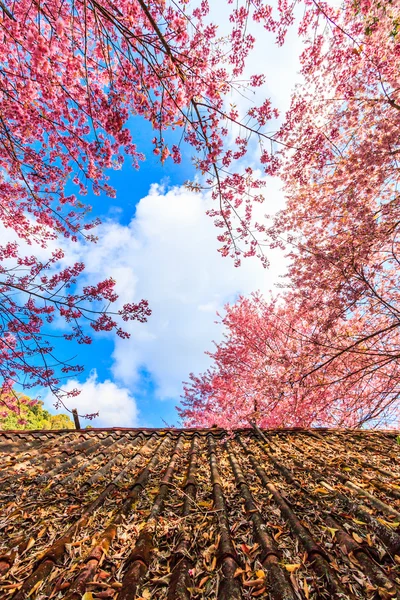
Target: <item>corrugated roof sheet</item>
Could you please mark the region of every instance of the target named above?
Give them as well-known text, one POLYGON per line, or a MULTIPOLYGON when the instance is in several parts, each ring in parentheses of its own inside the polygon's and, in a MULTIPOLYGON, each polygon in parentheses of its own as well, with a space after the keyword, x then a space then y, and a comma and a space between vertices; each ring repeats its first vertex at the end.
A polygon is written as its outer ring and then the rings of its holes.
POLYGON ((0 598, 90 600, 95 598, 132 599, 268 598, 285 600, 330 598, 400 598, 400 472, 395 432, 311 430, 243 431, 228 436, 223 430, 91 430, 0 433, 0 575, 0 598))

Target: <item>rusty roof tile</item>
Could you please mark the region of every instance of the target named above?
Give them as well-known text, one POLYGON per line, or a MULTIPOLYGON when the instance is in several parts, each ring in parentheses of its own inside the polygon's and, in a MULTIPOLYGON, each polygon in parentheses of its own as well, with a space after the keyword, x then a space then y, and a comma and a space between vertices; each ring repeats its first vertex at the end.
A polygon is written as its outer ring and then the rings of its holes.
POLYGON ((329 429, 243 430, 229 434, 222 429, 136 429, 122 428, 56 431, 0 431, 0 599, 32 600, 156 599, 177 600, 213 598, 223 600, 262 598, 293 600, 377 598, 400 600, 400 483, 399 448, 394 431, 334 430, 329 429))

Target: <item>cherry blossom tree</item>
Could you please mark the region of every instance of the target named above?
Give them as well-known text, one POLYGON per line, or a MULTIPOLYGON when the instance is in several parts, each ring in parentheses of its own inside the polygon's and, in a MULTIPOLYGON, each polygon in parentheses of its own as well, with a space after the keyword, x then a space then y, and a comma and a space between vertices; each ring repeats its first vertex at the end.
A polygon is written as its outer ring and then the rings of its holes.
MULTIPOLYGON (((316 35, 302 55, 304 83, 293 95, 292 105, 279 135, 292 149, 286 154, 281 172, 286 185, 287 208, 278 216, 276 234, 285 237, 292 250, 290 276, 294 289, 298 289, 308 311, 325 299, 325 305, 331 307, 333 315, 351 306, 359 299, 369 297, 393 314, 398 298, 398 232, 399 222, 398 169, 400 106, 397 102, 400 88, 400 77, 397 67, 400 43, 397 33, 400 10, 395 3, 345 3, 343 11, 323 10, 314 14, 314 22, 323 16, 330 26, 329 35, 316 35)), ((379 309, 370 311, 379 314, 379 309)))
MULTIPOLYGON (((293 96, 291 109, 279 136, 293 149, 285 158, 282 172, 286 185, 287 207, 279 217, 277 230, 291 244, 291 287, 301 312, 308 314, 311 321, 323 311, 323 328, 328 331, 344 318, 351 326, 331 350, 330 365, 345 360, 352 364, 354 372, 376 381, 378 391, 382 382, 397 397, 397 370, 399 339, 399 222, 398 166, 400 115, 400 78, 397 65, 400 48, 398 33, 400 9, 397 3, 345 3, 343 11, 335 11, 322 8, 314 17, 314 27, 319 17, 329 24, 329 35, 320 35, 310 42, 302 57, 304 84, 293 96)), ((388 398, 382 390, 382 409, 388 398)), ((321 368, 317 361, 311 372, 321 368)))
POLYGON ((265 131, 267 122, 276 115, 268 99, 240 115, 235 106, 228 106, 224 99, 232 90, 249 91, 262 85, 264 76, 255 73, 247 83, 242 80, 243 69, 254 42, 249 25, 253 22, 261 23, 265 29, 283 34, 271 8, 261 0, 241 1, 229 8, 230 33, 222 39, 210 20, 207 0, 191 8, 186 0, 47 0, 43 2, 5 0, 1 2, 0 81, 1 102, 0 121, 0 222, 11 234, 11 241, 0 246, 1 342, 0 373, 3 379, 2 397, 13 407, 13 386, 18 383, 27 388, 45 384, 61 398, 60 378, 81 368, 54 356, 54 333, 51 324, 55 317, 65 320, 72 328, 64 337, 88 344, 92 340, 81 323, 88 321, 94 330, 111 331, 127 336, 119 321, 133 319, 144 321, 150 314, 146 301, 129 304, 110 312, 108 304, 118 302, 112 278, 93 286, 84 285, 84 264, 68 265, 68 250, 64 261, 65 242, 96 241, 93 231, 99 220, 89 220, 90 207, 83 200, 88 191, 113 197, 115 193, 108 183, 107 170, 120 168, 128 160, 136 169, 145 157, 137 146, 128 121, 132 116, 152 123, 154 152, 163 161, 181 162, 181 144, 168 144, 166 131, 181 129, 181 141, 192 147, 201 179, 190 184, 193 190, 208 187, 216 205, 209 213, 218 228, 221 255, 233 257, 238 265, 242 256, 257 255, 268 264, 258 240, 266 226, 252 222, 253 203, 262 201, 262 181, 244 161, 252 133, 259 142, 261 162, 271 174, 276 167, 272 153, 264 144, 275 139, 265 131), (56 248, 45 260, 39 259, 37 248, 56 248), (233 149, 229 141, 232 131, 236 137, 233 149), (25 245, 33 246, 27 255, 25 245))
MULTIPOLYGON (((209 426, 214 424, 228 428, 247 427, 253 422, 262 427, 309 427, 314 426, 359 427, 367 423, 375 425, 392 424, 397 421, 400 406, 399 395, 400 369, 396 360, 378 361, 376 357, 382 351, 381 344, 372 339, 356 345, 352 352, 348 349, 349 337, 358 337, 364 330, 365 324, 361 318, 343 319, 335 323, 335 327, 325 328, 325 314, 321 311, 318 320, 309 321, 293 296, 266 301, 257 293, 250 298, 242 298, 235 304, 227 307, 222 323, 225 327, 225 337, 210 355, 213 360, 212 367, 200 376, 191 375, 190 382, 185 385, 185 396, 178 410, 186 425, 209 426)), ((313 313, 313 320, 319 316, 313 313)))
POLYGON ((223 322, 227 328, 227 338, 212 355, 214 362, 212 369, 199 377, 192 376, 191 384, 186 386, 183 416, 188 422, 214 423, 220 411, 222 421, 243 425, 256 414, 259 423, 265 425, 288 425, 333 424, 337 425, 392 424, 398 422, 399 406, 398 366, 399 360, 399 181, 400 77, 398 68, 400 8, 395 2, 375 3, 362 1, 344 3, 340 10, 321 3, 307 3, 300 27, 306 46, 301 58, 304 83, 294 91, 290 110, 276 138, 285 145, 278 153, 279 173, 283 179, 287 205, 268 232, 277 244, 289 251, 288 290, 277 303, 240 300, 237 306, 229 308, 223 322), (243 406, 234 401, 236 389, 242 390, 243 406))
MULTIPOLYGON (((299 32, 307 44, 301 59, 305 85, 295 91, 289 113, 279 132, 269 133, 271 119, 279 117, 268 98, 241 113, 226 100, 231 91, 250 93, 262 85, 265 75, 255 73, 247 83, 241 79, 253 44, 252 23, 260 24, 282 44, 293 21, 295 3, 279 2, 275 10, 263 0, 228 2, 230 30, 224 38, 210 21, 207 0, 192 6, 185 0, 49 0, 42 2, 5 0, 1 2, 0 81, 1 100, 0 121, 0 220, 4 231, 11 232, 11 240, 0 245, 1 347, 2 396, 12 405, 12 387, 18 382, 26 388, 46 384, 62 399, 61 378, 81 369, 78 365, 55 358, 53 319, 60 318, 71 327, 65 338, 90 344, 87 322, 94 331, 115 331, 124 338, 123 320, 144 320, 151 314, 145 301, 120 306, 112 278, 90 286, 84 278, 84 264, 68 265, 68 244, 81 240, 95 242, 96 219, 89 221, 90 208, 83 200, 88 191, 115 196, 106 176, 109 169, 120 169, 127 160, 137 169, 144 158, 128 122, 131 116, 149 121, 154 129, 153 150, 160 160, 180 162, 182 142, 192 148, 200 178, 190 184, 192 190, 208 188, 215 205, 209 212, 219 230, 220 253, 235 260, 256 255, 268 265, 268 245, 291 247, 290 292, 274 310, 277 319, 287 318, 282 333, 273 335, 279 347, 292 341, 297 373, 281 363, 268 368, 290 386, 299 386, 298 406, 308 403, 301 390, 304 381, 323 377, 326 398, 308 422, 325 418, 324 401, 340 422, 347 418, 333 379, 333 369, 338 369, 351 387, 355 374, 390 370, 397 361, 398 226, 397 191, 398 117, 398 7, 396 3, 346 2, 340 11, 322 2, 304 0, 299 32), (271 226, 252 217, 254 205, 263 201, 264 175, 282 175, 289 204, 271 226), (252 170, 250 157, 258 156, 263 176, 252 170), (181 130, 181 143, 168 142, 168 133, 181 130), (47 250, 47 259, 39 258, 38 248, 47 250)), ((379 407, 371 399, 370 413, 375 415, 379 407)))
MULTIPOLYGON (((128 336, 120 323, 134 319, 144 322, 150 313, 146 300, 109 309, 118 299, 112 278, 94 285, 84 285, 84 264, 69 264, 65 253, 66 241, 97 241, 92 231, 99 220, 88 220, 90 208, 83 200, 89 188, 96 194, 115 195, 107 181, 107 169, 121 167, 127 157, 136 169, 144 157, 137 147, 127 123, 131 116, 148 120, 154 128, 154 152, 163 162, 170 157, 179 164, 181 157, 179 145, 168 146, 163 132, 181 127, 184 139, 196 150, 196 165, 206 177, 219 206, 212 214, 221 228, 221 253, 238 255, 235 236, 249 237, 247 254, 255 254, 257 245, 239 216, 236 235, 232 222, 242 204, 246 206, 246 218, 250 218, 252 201, 256 200, 261 183, 253 177, 251 169, 227 171, 230 164, 239 161, 246 151, 247 139, 237 139, 237 152, 224 149, 223 139, 228 136, 227 123, 239 119, 234 108, 226 113, 222 97, 234 86, 255 39, 244 31, 249 10, 241 7, 232 10, 232 32, 225 41, 217 42, 216 26, 204 22, 209 9, 206 1, 190 12, 185 1, 169 3, 139 0, 66 2, 62 0, 39 2, 7 0, 1 3, 0 80, 1 101, 0 120, 0 222, 10 241, 0 245, 0 282, 2 403, 9 409, 17 408, 14 386, 19 383, 25 389, 46 385, 62 400, 62 378, 82 368, 55 356, 53 320, 61 317, 71 328, 63 337, 84 344, 92 342, 85 323, 89 323, 93 331, 114 331, 123 338, 128 336), (45 260, 39 258, 38 248, 54 248, 45 260)), ((269 117, 271 109, 267 101, 261 108, 253 108, 251 117, 257 126, 269 117)), ((268 24, 269 16, 257 2, 252 15, 268 24)), ((254 77, 248 86, 258 87, 262 82, 262 77, 254 77)))

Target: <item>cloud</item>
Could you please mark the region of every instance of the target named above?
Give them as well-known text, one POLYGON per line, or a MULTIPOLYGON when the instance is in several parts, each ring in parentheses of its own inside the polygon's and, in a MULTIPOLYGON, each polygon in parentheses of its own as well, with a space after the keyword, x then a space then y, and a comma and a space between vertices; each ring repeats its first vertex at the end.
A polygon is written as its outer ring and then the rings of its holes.
MULTIPOLYGON (((150 377, 155 387, 153 401, 172 398, 176 405, 182 392, 182 381, 187 380, 190 372, 200 372, 208 367, 210 360, 204 351, 213 349, 212 341, 221 339, 222 329, 216 322, 216 311, 222 311, 226 302, 233 302, 239 294, 247 294, 259 289, 266 294, 271 289, 285 270, 285 259, 279 250, 270 254, 271 268, 265 271, 257 258, 243 259, 241 268, 235 268, 231 259, 221 257, 217 251, 219 244, 216 239, 218 232, 206 211, 212 205, 209 197, 204 193, 195 194, 182 187, 167 189, 154 183, 148 195, 140 200, 130 223, 123 225, 113 219, 106 221, 96 230, 99 240, 96 244, 58 240, 65 251, 65 264, 81 261, 85 263, 85 273, 80 285, 97 282, 111 276, 116 280, 121 303, 147 299, 153 312, 147 324, 129 323, 130 340, 114 339, 114 351, 108 360, 113 380, 99 381, 95 371, 83 384, 74 379, 67 381, 66 389, 80 388, 83 392, 73 402, 81 414, 100 411, 100 417, 93 423, 97 426, 134 425, 138 423, 138 413, 134 395, 138 396, 145 386, 143 376, 150 377)), ((283 203, 278 180, 268 180, 266 203, 255 207, 259 212, 256 219, 261 221, 263 213, 273 214, 283 203)), ((44 400, 50 408, 54 402, 50 393, 44 392, 44 400)), ((66 326, 61 319, 56 319, 53 326, 59 331, 66 326)), ((53 248, 40 250, 43 260, 53 248)), ((30 250, 21 244, 21 251, 30 250)), ((142 410, 142 419, 149 420, 142 410)), ((152 411, 157 412, 156 405, 152 405, 152 411)))
MULTIPOLYGON (((100 235, 105 260, 116 266, 114 272, 122 294, 134 294, 136 300, 143 297, 149 300, 153 313, 148 323, 144 325, 134 324, 131 328, 132 338, 127 342, 116 340, 114 353, 113 376, 128 386, 140 385, 140 370, 150 372, 157 387, 155 392, 159 399, 172 398, 177 401, 182 390, 181 382, 187 379, 190 372, 199 373, 209 366, 210 360, 204 351, 213 349, 212 340, 219 341, 223 334, 222 328, 215 323, 217 311, 222 311, 226 302, 233 302, 239 294, 247 294, 257 290, 268 293, 286 271, 287 263, 281 251, 267 251, 271 266, 266 271, 257 259, 245 259, 237 270, 230 259, 224 259, 217 253, 216 230, 211 219, 205 215, 210 200, 203 194, 196 195, 178 187, 165 191, 155 184, 148 195, 139 202, 135 217, 127 227, 107 223, 100 235)), ((270 96, 274 106, 280 109, 282 119, 289 108, 291 92, 300 80, 300 58, 303 42, 298 35, 296 25, 290 28, 285 46, 279 48, 272 34, 267 33, 260 25, 252 24, 256 39, 255 49, 250 53, 243 79, 260 72, 266 74, 266 84, 253 95, 245 99, 239 90, 226 99, 227 103, 236 103, 242 111, 270 96)), ((257 220, 263 222, 265 213, 272 215, 284 205, 280 179, 267 179, 264 204, 255 207, 257 220)), ((224 35, 225 9, 221 3, 215 2, 210 4, 212 20, 219 24, 220 35, 224 35)), ((257 152, 250 152, 247 159, 257 169, 257 152)), ((230 140, 234 141, 237 131, 233 127, 230 140)), ((279 124, 271 123, 272 129, 279 124)))
MULTIPOLYGON (((102 382, 98 381, 97 371, 93 370, 86 381, 82 383, 72 379, 62 388, 67 391, 71 391, 75 388, 82 390, 78 397, 68 401, 68 405, 72 405, 77 408, 79 415, 90 414, 97 411, 101 414, 94 421, 90 421, 80 418, 81 424, 83 426, 90 424, 96 427, 106 426, 105 427, 121 426, 136 427, 138 424, 138 410, 135 399, 132 396, 130 390, 125 387, 121 387, 108 379, 102 382)), ((49 391, 43 399, 45 406, 54 413, 54 398, 49 391)))
MULTIPOLYGON (((112 372, 116 380, 131 388, 139 385, 142 370, 151 373, 159 398, 180 398, 182 380, 187 380, 189 372, 199 372, 209 365, 209 357, 204 354, 205 350, 212 350, 212 340, 219 340, 222 334, 220 326, 216 325, 216 312, 221 311, 226 303, 234 301, 239 294, 246 294, 258 289, 266 293, 271 289, 285 270, 285 259, 280 251, 274 251, 271 257, 271 269, 265 270, 258 259, 244 259, 240 268, 235 268, 231 260, 218 255, 217 231, 211 219, 205 213, 210 201, 204 195, 191 193, 182 187, 175 187, 166 191, 160 185, 153 185, 149 194, 138 203, 135 218, 126 226, 108 220, 98 229, 99 243, 82 249, 87 275, 94 280, 110 275, 117 281, 117 289, 122 303, 146 297, 153 312, 147 324, 129 324, 130 341, 115 339, 112 372)), ((269 193, 271 197, 269 212, 273 212, 283 200, 276 185, 271 183, 269 193)))
MULTIPOLYGON (((70 380, 67 388, 80 387, 82 392, 75 402, 80 412, 101 411, 95 426, 133 424, 138 420, 136 403, 132 395, 144 387, 143 372, 147 372, 155 386, 154 396, 156 400, 171 398, 177 403, 182 390, 182 381, 187 380, 190 372, 202 372, 211 362, 205 351, 213 349, 212 340, 221 340, 222 328, 216 324, 216 313, 240 294, 248 294, 256 290, 266 293, 279 281, 279 276, 285 272, 286 262, 281 251, 268 252, 272 267, 265 271, 257 259, 245 259, 237 270, 230 259, 223 259, 218 253, 217 230, 205 212, 211 205, 205 194, 192 194, 181 186, 166 190, 155 183, 147 196, 141 199, 130 224, 119 224, 117 211, 95 231, 99 238, 98 244, 61 244, 65 249, 67 264, 82 260, 86 264, 85 277, 91 283, 111 276, 116 280, 121 302, 137 301, 143 297, 148 300, 153 313, 147 324, 129 324, 130 340, 116 338, 110 366, 115 383, 109 380, 102 382, 93 373, 83 384, 70 380)), ((257 40, 243 78, 263 71, 267 77, 266 85, 247 99, 242 98, 241 90, 227 98, 227 103, 235 103, 243 110, 271 95, 273 104, 285 112, 289 106, 290 92, 299 80, 299 52, 302 44, 294 26, 283 49, 275 46, 273 34, 268 34, 261 26, 255 26, 257 40)), ((258 221, 262 221, 264 213, 273 214, 284 204, 279 180, 268 180, 265 204, 256 206, 258 221)), ((226 18, 224 5, 215 1, 211 5, 213 21, 220 23, 221 36, 226 18)), ((254 150, 247 158, 255 168, 258 154, 254 150)), ((237 133, 233 127, 230 140, 234 139, 237 133)), ((60 328, 64 325, 57 320, 56 326, 60 328)))
MULTIPOLYGON (((249 79, 252 74, 263 74, 267 77, 265 84, 261 87, 248 93, 239 87, 232 91, 227 99, 227 103, 233 102, 242 109, 248 109, 252 104, 264 101, 266 97, 271 97, 274 106, 284 113, 289 107, 291 93, 296 85, 301 79, 299 74, 300 68, 300 56, 304 46, 304 41, 298 34, 298 26, 303 15, 304 7, 296 6, 294 10, 295 22, 289 29, 287 33, 285 44, 281 46, 276 43, 276 34, 265 29, 262 23, 258 23, 251 20, 248 31, 254 36, 255 40, 254 46, 248 55, 243 73, 240 77, 241 81, 249 79)), ((210 2, 210 9, 209 20, 218 24, 218 36, 227 36, 231 33, 232 24, 227 17, 227 8, 225 3, 219 2, 210 2)), ((277 2, 272 2, 273 8, 277 9, 277 2)), ((278 18, 278 11, 274 12, 274 17, 278 18)))

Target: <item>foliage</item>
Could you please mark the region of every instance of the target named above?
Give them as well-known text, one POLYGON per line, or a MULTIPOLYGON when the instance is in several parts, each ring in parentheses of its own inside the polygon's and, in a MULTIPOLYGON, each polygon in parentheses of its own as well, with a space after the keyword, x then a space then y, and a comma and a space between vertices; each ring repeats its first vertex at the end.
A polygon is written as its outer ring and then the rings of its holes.
POLYGON ((17 402, 19 409, 19 414, 12 410, 6 409, 1 412, 0 419, 0 429, 6 430, 31 429, 37 430, 46 429, 74 429, 74 424, 67 414, 59 414, 53 415, 43 408, 43 401, 38 401, 32 402, 30 398, 17 394, 17 402))
POLYGON ((242 298, 232 306, 227 306, 222 322, 226 332, 225 339, 216 346, 215 352, 210 354, 213 360, 213 366, 201 376, 191 375, 191 381, 185 385, 183 407, 178 409, 187 425, 210 426, 215 423, 223 428, 245 427, 254 422, 263 427, 301 427, 320 426, 349 427, 360 426, 367 422, 384 423, 393 422, 399 407, 397 400, 397 381, 386 377, 384 372, 368 378, 359 370, 363 360, 353 353, 345 353, 331 361, 340 334, 346 341, 354 324, 342 320, 337 329, 319 330, 317 322, 309 322, 294 301, 289 305, 289 299, 267 301, 255 293, 251 298, 242 298))
MULTIPOLYGON (((131 115, 147 119, 155 129, 154 152, 163 162, 169 158, 179 164, 182 154, 178 145, 169 146, 164 138, 165 131, 181 128, 184 141, 193 147, 196 165, 217 205, 210 212, 220 230, 221 253, 236 258, 257 254, 266 262, 251 225, 253 203, 262 201, 260 190, 263 182, 241 162, 247 151, 250 132, 256 133, 261 149, 260 158, 267 172, 274 172, 274 159, 263 143, 271 139, 264 127, 274 114, 269 99, 240 115, 236 107, 226 108, 224 99, 234 88, 254 90, 264 82, 262 75, 254 75, 246 84, 241 77, 248 53, 256 40, 247 30, 249 20, 260 23, 268 30, 279 29, 268 6, 259 0, 251 4, 241 0, 230 12, 231 32, 223 39, 208 18, 209 8, 206 0, 191 9, 186 1, 120 0, 114 2, 55 0, 40 2, 6 0, 1 3, 0 84, 1 101, 0 156, 1 224, 12 233, 11 238, 0 245, 0 307, 1 313, 0 374, 5 381, 2 392, 13 409, 12 387, 18 382, 26 389, 39 385, 47 386, 62 400, 62 378, 82 370, 81 366, 54 357, 53 334, 49 332, 56 317, 66 323, 70 331, 62 337, 83 344, 92 343, 85 324, 95 331, 114 331, 123 338, 128 337, 120 322, 131 320, 145 321, 151 312, 146 301, 128 304, 111 311, 108 306, 118 301, 112 278, 94 285, 83 285, 84 263, 68 264, 66 241, 95 241, 92 230, 99 222, 86 220, 91 208, 82 201, 89 188, 96 194, 115 195, 107 182, 107 169, 120 169, 127 157, 136 169, 144 158, 127 125, 131 115), (230 146, 230 125, 238 131, 234 152, 230 146)), ((200 183, 193 183, 191 189, 199 189, 200 183)), ((258 233, 266 227, 257 224, 258 233)))
POLYGON ((286 120, 277 136, 286 147, 279 155, 279 172, 285 183, 287 206, 277 217, 269 233, 281 247, 287 249, 291 260, 287 290, 278 301, 270 302, 257 297, 228 308, 223 321, 227 328, 227 339, 217 346, 212 369, 186 386, 183 416, 188 422, 210 424, 216 420, 235 425, 247 423, 252 418, 265 425, 333 424, 337 425, 396 424, 399 412, 399 302, 400 298, 399 259, 399 179, 400 77, 398 67, 400 47, 397 30, 400 14, 398 2, 374 3, 363 1, 346 2, 340 11, 317 3, 307 9, 299 30, 307 41, 301 58, 304 84, 296 89, 286 120), (233 401, 239 389, 243 402, 233 401))
POLYGON ((209 212, 219 229, 220 254, 239 259, 256 255, 267 265, 264 248, 280 246, 290 251, 289 288, 279 301, 240 300, 237 310, 227 311, 227 323, 238 347, 228 341, 216 349, 216 368, 187 387, 186 419, 214 423, 219 409, 238 423, 252 415, 275 422, 361 424, 388 416, 398 405, 399 249, 398 155, 399 151, 399 7, 397 2, 347 1, 341 9, 306 0, 298 32, 306 44, 301 60, 304 85, 295 90, 289 111, 279 132, 270 134, 271 120, 279 116, 268 99, 241 111, 226 101, 230 93, 237 90, 248 95, 262 85, 265 75, 254 74, 247 83, 242 80, 248 54, 254 45, 253 24, 259 23, 283 45, 287 29, 294 23, 294 3, 279 2, 276 10, 262 0, 228 2, 230 30, 224 38, 210 21, 207 0, 191 6, 186 0, 82 0, 50 0, 45 3, 5 0, 1 24, 0 221, 12 237, 0 245, 0 375, 4 381, 2 393, 9 410, 16 410, 12 389, 17 381, 26 389, 39 385, 47 386, 63 401, 62 379, 83 368, 55 357, 52 328, 56 317, 69 326, 64 339, 90 344, 86 323, 95 331, 114 331, 125 339, 124 320, 146 321, 151 312, 145 300, 120 306, 113 278, 89 286, 84 279, 84 263, 69 264, 64 255, 69 241, 96 241, 92 231, 99 221, 87 221, 90 208, 82 201, 89 188, 96 194, 115 195, 107 182, 107 169, 121 168, 127 157, 136 169, 144 158, 127 124, 132 115, 148 120, 154 128, 154 153, 162 160, 181 161, 181 147, 167 143, 166 132, 181 129, 182 138, 192 149, 200 176, 190 189, 208 188, 215 205, 209 212), (278 174, 284 179, 287 206, 274 221, 255 222, 253 207, 263 201, 264 176, 278 174), (235 386, 243 391, 243 406, 233 405, 235 386), (255 372, 249 374, 238 359, 242 351, 255 372), (261 178, 250 166, 255 156, 263 170, 261 178), (236 317, 249 333, 238 334, 236 317), (250 337, 254 347, 244 347, 250 337))

